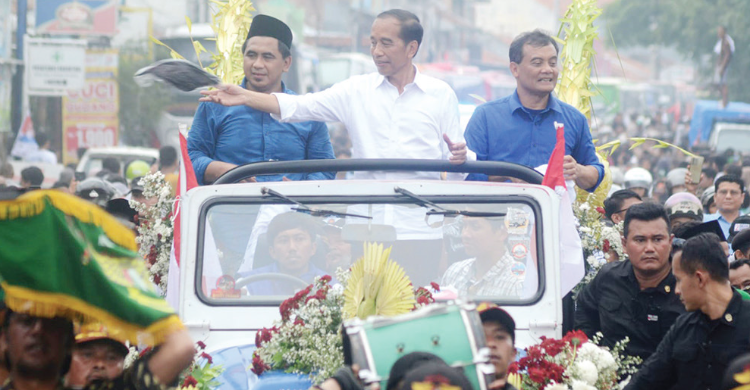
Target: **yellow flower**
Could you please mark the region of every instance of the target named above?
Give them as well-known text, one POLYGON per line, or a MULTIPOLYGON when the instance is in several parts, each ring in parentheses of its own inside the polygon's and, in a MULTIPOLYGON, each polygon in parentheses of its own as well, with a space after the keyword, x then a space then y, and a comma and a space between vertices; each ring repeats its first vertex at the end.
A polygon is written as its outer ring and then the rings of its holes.
POLYGON ((351 268, 351 276, 344 292, 344 302, 343 311, 344 317, 348 319, 356 317, 364 319, 372 315, 392 316, 405 313, 411 310, 414 304, 414 295, 409 278, 398 264, 389 258, 392 247, 384 249, 382 244, 364 243, 364 256, 357 261, 351 268))

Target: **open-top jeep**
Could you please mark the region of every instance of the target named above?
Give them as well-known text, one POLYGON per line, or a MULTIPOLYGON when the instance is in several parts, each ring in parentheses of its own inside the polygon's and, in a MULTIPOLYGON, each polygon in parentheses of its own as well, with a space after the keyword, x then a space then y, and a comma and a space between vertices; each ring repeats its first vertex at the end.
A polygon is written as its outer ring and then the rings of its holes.
POLYGON ((431 281, 442 284, 438 299, 459 296, 477 301, 494 301, 508 310, 516 321, 517 347, 525 347, 537 342, 540 336, 561 337, 563 314, 560 284, 560 199, 550 188, 540 185, 542 176, 531 168, 500 162, 469 162, 456 166, 444 161, 408 160, 314 160, 247 164, 230 171, 211 186, 197 187, 188 192, 181 202, 182 233, 179 314, 196 340, 204 340, 216 363, 224 365, 223 388, 250 388, 256 379, 250 370, 256 332, 280 318, 279 303, 312 282, 311 278, 320 273, 335 275, 336 267, 347 267, 362 254, 363 242, 380 242, 392 247, 391 258, 403 267, 414 285, 429 286, 431 281), (264 173, 375 171, 386 179, 261 182, 264 173), (439 177, 442 172, 463 172, 520 178, 529 184, 469 181, 403 180, 418 171, 422 177, 439 177), (489 280, 471 280, 470 259, 496 252, 506 266, 488 270, 489 280), (305 236, 280 234, 274 219, 288 214, 304 216, 281 218, 316 227, 310 242, 305 244, 305 236), (298 277, 281 271, 284 267, 304 265, 305 272, 298 277), (285 240, 287 250, 276 247, 269 235, 285 240), (258 177, 258 183, 237 183, 251 176, 258 177))

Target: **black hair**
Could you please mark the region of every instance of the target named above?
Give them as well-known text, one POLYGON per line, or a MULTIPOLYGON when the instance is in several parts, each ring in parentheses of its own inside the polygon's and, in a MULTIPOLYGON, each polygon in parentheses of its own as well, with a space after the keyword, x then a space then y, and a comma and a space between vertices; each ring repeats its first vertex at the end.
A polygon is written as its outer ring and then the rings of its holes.
POLYGON ((547 33, 540 29, 537 29, 530 32, 525 32, 517 36, 512 42, 510 46, 509 55, 510 62, 521 64, 523 57, 523 47, 527 44, 536 47, 543 47, 551 44, 559 55, 559 48, 555 40, 547 33))
POLYGON ((729 274, 729 268, 727 265, 727 258, 723 249, 721 246, 719 237, 713 233, 702 233, 687 240, 683 249, 680 266, 686 274, 693 274, 700 269, 707 271, 711 278, 718 282, 724 282, 728 280, 729 274))
POLYGON ((720 172, 724 170, 724 166, 726 165, 727 161, 727 157, 723 155, 716 155, 711 158, 711 161, 715 164, 718 171, 720 172))
POLYGON ((40 187, 44 180, 44 176, 40 168, 34 166, 30 166, 25 168, 21 171, 21 177, 22 181, 29 183, 30 186, 35 187, 40 187))
POLYGON ((750 259, 738 259, 729 264, 729 269, 731 270, 735 270, 745 265, 750 266, 750 259))
POLYGON ((63 181, 58 181, 54 183, 51 188, 55 189, 60 188, 68 188, 70 184, 63 181))
POLYGON ((396 390, 403 379, 410 371, 426 363, 433 362, 440 362, 445 363, 443 359, 431 353, 418 351, 409 353, 396 360, 391 368, 387 383, 386 390, 396 390))
POLYGON ((102 162, 102 168, 105 169, 111 173, 118 174, 119 174, 121 166, 120 161, 117 159, 113 157, 106 157, 102 162))
POLYGON ((627 189, 624 189, 613 192, 611 196, 605 199, 604 203, 605 217, 610 220, 614 214, 622 210, 623 205, 625 200, 635 198, 642 202, 642 198, 638 194, 631 190, 627 189))
POLYGON ((172 146, 168 145, 160 148, 159 151, 159 161, 160 167, 169 166, 173 165, 177 160, 177 150, 172 146))
POLYGON ((717 174, 717 171, 714 169, 710 167, 704 167, 702 171, 707 178, 715 178, 717 174))
POLYGON ((703 223, 700 221, 688 221, 674 228, 673 232, 672 232, 676 238, 686 239, 685 238, 685 237, 689 230, 703 223))
POLYGON ((400 22, 401 26, 399 34, 399 38, 403 40, 405 44, 415 41, 417 42, 417 53, 422 41, 424 32, 424 31, 419 19, 415 14, 409 11, 401 9, 392 9, 380 13, 376 18, 381 19, 388 17, 392 17, 396 19, 400 22))
POLYGON ((727 174, 716 179, 715 184, 715 192, 718 193, 719 187, 720 184, 725 182, 734 183, 738 184, 740 188, 740 191, 745 192, 745 184, 743 180, 739 176, 727 174))
POLYGON ((44 133, 39 132, 35 134, 35 139, 37 144, 40 149, 48 142, 49 142, 49 137, 44 133))
POLYGON ((629 225, 632 220, 647 221, 651 221, 659 219, 663 219, 665 222, 668 234, 670 231, 670 223, 666 211, 662 205, 651 202, 645 202, 631 206, 625 214, 623 235, 627 238, 629 233, 629 225))
POLYGON ((272 246, 276 237, 279 234, 285 231, 298 228, 306 232, 310 235, 311 240, 315 240, 317 235, 317 230, 316 221, 309 215, 298 212, 286 212, 278 215, 272 219, 268 226, 266 237, 269 245, 272 246))
MULTIPOLYGON (((289 46, 288 46, 280 40, 277 39, 278 43, 278 50, 280 53, 283 59, 289 58, 291 55, 291 50, 289 46)), ((243 57, 247 46, 247 42, 248 42, 250 38, 249 38, 247 39, 246 39, 242 46, 242 49, 243 57)))
POLYGON ((739 177, 743 176, 742 175, 742 166, 738 163, 734 163, 725 167, 725 173, 728 175, 733 175, 739 177))

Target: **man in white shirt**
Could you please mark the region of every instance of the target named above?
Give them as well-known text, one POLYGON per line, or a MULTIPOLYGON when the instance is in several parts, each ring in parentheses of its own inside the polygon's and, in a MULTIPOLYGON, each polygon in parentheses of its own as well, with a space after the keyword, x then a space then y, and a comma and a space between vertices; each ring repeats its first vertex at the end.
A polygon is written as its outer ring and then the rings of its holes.
MULTIPOLYGON (((204 95, 201 101, 215 102, 227 106, 246 105, 255 109, 271 113, 274 118, 284 122, 314 121, 342 122, 346 127, 352 141, 352 158, 402 158, 447 160, 457 164, 476 159, 476 155, 467 148, 460 125, 457 96, 447 83, 420 73, 412 62, 422 41, 423 29, 418 18, 409 11, 395 9, 380 13, 371 27, 371 55, 379 72, 350 78, 320 92, 298 96, 279 93, 261 94, 232 85, 223 85, 214 90, 200 92, 204 95)), ((440 227, 431 227, 426 223, 424 209, 386 205, 373 211, 374 222, 396 226, 399 240, 392 253, 392 258, 403 265, 415 285, 422 285, 438 277, 437 267, 417 261, 403 262, 406 258, 439 259, 442 253, 442 231, 440 227), (433 248, 435 253, 425 254, 423 248, 433 248)), ((355 172, 352 179, 441 179, 438 172, 355 172)), ((467 174, 447 173, 448 180, 463 180, 467 174)))
POLYGON ((49 138, 46 134, 42 133, 38 133, 35 135, 35 139, 38 145, 38 150, 30 153, 26 158, 25 161, 30 162, 34 162, 50 164, 57 164, 57 157, 55 153, 49 150, 50 144, 49 138))
MULTIPOLYGON (((412 12, 397 9, 383 12, 374 21, 371 32, 371 54, 379 73, 352 77, 320 92, 298 96, 280 93, 262 94, 225 84, 215 90, 202 92, 205 96, 200 100, 219 103, 227 106, 244 105, 269 113, 283 122, 294 122, 311 120, 343 122, 353 142, 352 158, 391 158, 446 159, 459 164, 474 159, 475 155, 467 149, 459 122, 458 102, 455 93, 445 82, 419 73, 412 61, 419 48, 424 30, 412 12)), ((407 173, 357 172, 353 178, 377 178, 386 179, 413 178, 438 179, 439 173, 407 173)), ((449 173, 449 178, 461 180, 465 175, 449 173)))

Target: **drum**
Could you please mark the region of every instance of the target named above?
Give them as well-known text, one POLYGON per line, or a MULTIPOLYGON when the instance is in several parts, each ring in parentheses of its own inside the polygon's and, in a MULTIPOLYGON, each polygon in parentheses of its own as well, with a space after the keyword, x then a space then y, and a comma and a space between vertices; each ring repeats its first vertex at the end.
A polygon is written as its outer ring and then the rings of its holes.
POLYGON ((494 367, 490 362, 490 352, 486 345, 486 341, 480 317, 476 309, 476 305, 457 301, 452 301, 447 303, 435 303, 409 313, 394 317, 372 317, 364 321, 357 319, 346 321, 344 325, 348 342, 345 342, 345 355, 350 358, 351 362, 360 366, 360 378, 366 383, 381 382, 381 388, 385 389, 391 366, 400 358, 408 353, 420 351, 435 354, 454 367, 461 367, 475 390, 487 390, 494 376, 494 367))

